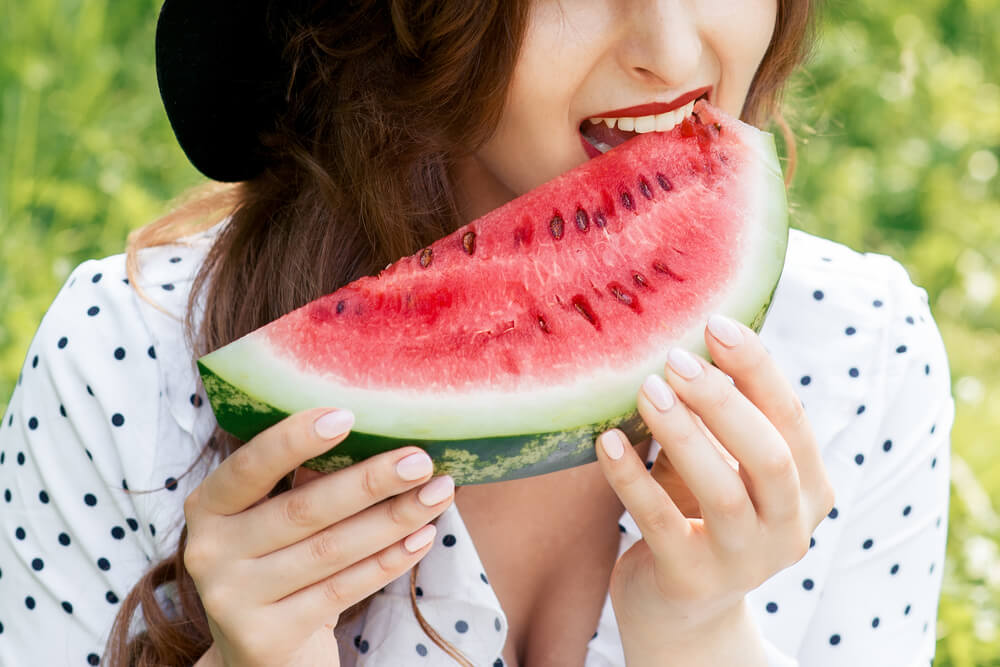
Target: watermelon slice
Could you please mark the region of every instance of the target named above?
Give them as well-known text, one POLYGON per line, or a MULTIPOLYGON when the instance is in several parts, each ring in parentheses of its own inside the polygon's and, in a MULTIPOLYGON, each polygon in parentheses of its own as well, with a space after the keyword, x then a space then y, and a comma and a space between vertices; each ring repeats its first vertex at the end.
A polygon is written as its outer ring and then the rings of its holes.
POLYGON ((637 390, 648 373, 662 373, 669 346, 678 345, 706 356, 702 333, 710 313, 721 312, 760 330, 782 269, 788 237, 785 190, 771 135, 731 118, 700 100, 693 113, 671 131, 644 133, 464 226, 421 251, 308 304, 198 360, 202 378, 220 426, 244 441, 293 412, 316 406, 348 407, 356 416, 355 428, 344 442, 305 465, 327 472, 411 443, 424 448, 435 462, 435 474, 451 473, 458 485, 500 481, 547 473, 596 460, 593 441, 603 430, 619 426, 636 442, 647 433, 636 411, 637 390))

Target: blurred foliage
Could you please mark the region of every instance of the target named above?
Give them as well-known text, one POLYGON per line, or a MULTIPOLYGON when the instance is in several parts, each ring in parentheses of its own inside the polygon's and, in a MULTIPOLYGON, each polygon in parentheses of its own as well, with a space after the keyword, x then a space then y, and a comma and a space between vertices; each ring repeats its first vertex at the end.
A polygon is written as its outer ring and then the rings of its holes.
MULTIPOLYGON (((1000 520, 992 505, 1000 495, 1000 453, 992 446, 1000 440, 1000 305, 996 299, 1000 238, 991 228, 1000 221, 1000 91, 995 74, 1000 66, 1000 7, 997 0, 892 0, 870 3, 827 1, 820 37, 810 66, 794 78, 786 105, 799 147, 798 169, 791 192, 796 226, 862 250, 889 254, 904 263, 916 283, 926 288, 949 353, 958 411, 953 437, 953 475, 948 556, 939 616, 937 665, 947 667, 1000 666, 1000 520)), ((153 64, 153 37, 160 0, 32 0, 3 0, 4 39, 0 43, 0 312, 0 400, 9 398, 37 323, 71 269, 85 259, 121 252, 128 232, 166 211, 169 200, 202 180, 177 147, 159 101, 153 64)))

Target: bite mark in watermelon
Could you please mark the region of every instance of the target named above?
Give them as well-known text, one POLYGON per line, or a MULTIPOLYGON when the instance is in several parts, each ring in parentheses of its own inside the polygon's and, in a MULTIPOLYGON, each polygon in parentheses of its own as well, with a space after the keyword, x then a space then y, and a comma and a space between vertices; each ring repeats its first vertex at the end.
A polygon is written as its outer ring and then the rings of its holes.
POLYGON ((702 331, 711 312, 724 313, 759 331, 782 270, 788 235, 785 190, 771 135, 733 119, 700 100, 693 115, 669 132, 644 133, 473 221, 421 251, 308 304, 198 360, 203 381, 220 426, 245 441, 293 412, 321 405, 352 409, 357 420, 346 441, 305 465, 328 472, 410 443, 424 448, 435 462, 435 474, 451 474, 459 485, 500 481, 542 474, 596 460, 593 441, 602 431, 618 426, 635 442, 649 434, 636 411, 637 390, 648 373, 662 373, 668 348, 675 344, 707 357, 702 331))

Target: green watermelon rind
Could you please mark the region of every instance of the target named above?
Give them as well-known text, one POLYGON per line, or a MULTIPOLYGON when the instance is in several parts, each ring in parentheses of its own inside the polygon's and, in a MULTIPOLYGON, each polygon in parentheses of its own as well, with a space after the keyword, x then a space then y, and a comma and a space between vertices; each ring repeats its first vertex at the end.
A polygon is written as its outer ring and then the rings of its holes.
MULTIPOLYGON (((333 387, 344 399, 324 391, 321 378, 301 377, 250 338, 241 339, 198 360, 201 376, 220 427, 245 441, 294 412, 314 407, 349 407, 356 415, 355 428, 344 441, 325 454, 305 462, 306 467, 326 472, 335 471, 381 452, 416 444, 430 453, 437 474, 451 474, 459 485, 501 481, 543 474, 595 461, 594 441, 601 432, 614 427, 623 429, 635 445, 649 433, 636 411, 636 397, 643 378, 650 373, 662 374, 667 350, 659 350, 643 362, 619 372, 609 384, 607 371, 599 382, 590 377, 576 387, 541 387, 539 392, 560 395, 560 401, 548 401, 549 412, 539 412, 524 395, 491 396, 488 411, 481 400, 453 409, 462 395, 439 396, 429 405, 425 396, 375 392, 363 399, 356 388, 349 398, 333 387), (418 414, 423 432, 415 431, 412 424, 392 423, 398 411, 389 406, 388 396, 398 404, 420 399, 425 415, 412 403, 408 411, 418 414), (276 393, 274 383, 284 379, 282 390, 276 393)), ((759 158, 758 187, 752 189, 760 199, 763 228, 758 229, 743 272, 722 301, 710 309, 731 316, 758 332, 762 327, 780 277, 788 241, 788 227, 785 188, 771 134, 754 130, 748 142, 759 158)), ((691 326, 676 344, 708 358, 703 338, 704 321, 691 326)))

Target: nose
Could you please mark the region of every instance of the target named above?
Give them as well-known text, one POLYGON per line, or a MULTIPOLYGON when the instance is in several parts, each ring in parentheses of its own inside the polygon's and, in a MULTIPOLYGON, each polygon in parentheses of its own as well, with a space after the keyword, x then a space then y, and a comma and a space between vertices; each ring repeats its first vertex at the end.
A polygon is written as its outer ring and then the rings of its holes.
POLYGON ((630 30, 626 31, 623 41, 623 63, 629 74, 645 85, 650 85, 677 88, 691 82, 703 55, 704 43, 702 29, 694 3, 683 0, 653 0, 648 2, 635 2, 631 13, 630 30))

